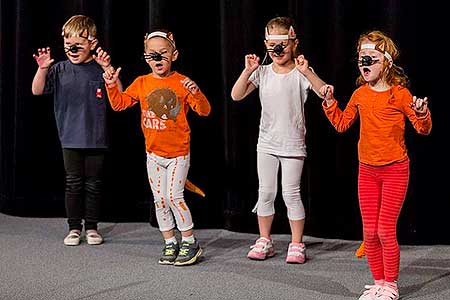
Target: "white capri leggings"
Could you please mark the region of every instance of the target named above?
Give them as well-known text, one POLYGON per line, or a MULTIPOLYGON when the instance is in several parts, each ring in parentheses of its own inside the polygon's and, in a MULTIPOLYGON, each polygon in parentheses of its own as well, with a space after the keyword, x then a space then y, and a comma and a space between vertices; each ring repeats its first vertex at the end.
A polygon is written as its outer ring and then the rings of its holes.
POLYGON ((184 188, 190 164, 190 155, 176 157, 174 158, 165 158, 152 153, 147 153, 147 168, 148 176, 154 199, 156 215, 160 231, 168 231, 176 227, 181 231, 186 231, 193 228, 193 223, 190 211, 184 200, 184 188))
POLYGON ((305 212, 300 193, 300 184, 304 162, 304 157, 282 157, 270 154, 257 152, 257 166, 259 182, 259 199, 253 211, 259 216, 269 216, 274 215, 275 211, 274 204, 277 192, 278 170, 281 162, 281 176, 282 196, 287 208, 288 220, 301 220, 305 218, 305 212))

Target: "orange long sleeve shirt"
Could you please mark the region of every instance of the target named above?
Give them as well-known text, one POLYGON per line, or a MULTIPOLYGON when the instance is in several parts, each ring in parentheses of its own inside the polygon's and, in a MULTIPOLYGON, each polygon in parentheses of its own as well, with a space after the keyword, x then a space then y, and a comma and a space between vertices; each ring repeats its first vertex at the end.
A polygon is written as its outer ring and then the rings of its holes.
POLYGON ((186 77, 174 71, 171 75, 165 78, 155 78, 151 74, 140 76, 122 93, 118 90, 117 86, 112 88, 107 88, 108 96, 113 110, 119 111, 124 110, 134 105, 139 102, 141 109, 141 127, 144 134, 146 148, 147 152, 156 154, 163 157, 170 158, 189 154, 190 148, 190 128, 186 116, 190 107, 201 116, 206 116, 210 114, 211 107, 205 95, 199 90, 194 96, 180 82, 186 77))
POLYGON ((339 110, 336 100, 328 108, 324 100, 323 104, 323 108, 327 117, 338 132, 342 132, 346 130, 360 117, 360 138, 358 144, 358 149, 359 161, 365 164, 376 166, 380 166, 407 159, 407 151, 404 138, 405 126, 405 117, 409 119, 415 129, 419 134, 428 135, 432 127, 431 115, 429 109, 424 117, 418 118, 409 105, 412 101, 412 96, 407 88, 399 86, 394 86, 389 90, 381 92, 375 91, 370 88, 367 83, 357 89, 352 96, 344 111, 339 110))

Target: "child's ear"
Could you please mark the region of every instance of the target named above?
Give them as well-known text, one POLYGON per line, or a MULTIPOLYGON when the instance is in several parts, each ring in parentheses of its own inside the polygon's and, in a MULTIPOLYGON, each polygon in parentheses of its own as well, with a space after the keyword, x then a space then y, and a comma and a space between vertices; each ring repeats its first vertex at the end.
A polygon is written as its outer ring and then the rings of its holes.
POLYGON ((174 50, 174 52, 172 54, 172 61, 176 61, 176 60, 178 57, 178 50, 174 50))

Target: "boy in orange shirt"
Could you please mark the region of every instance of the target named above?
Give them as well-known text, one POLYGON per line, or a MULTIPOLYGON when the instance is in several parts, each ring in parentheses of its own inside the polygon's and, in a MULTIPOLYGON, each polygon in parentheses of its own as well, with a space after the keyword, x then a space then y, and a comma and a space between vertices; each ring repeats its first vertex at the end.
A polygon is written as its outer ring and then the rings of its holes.
POLYGON ((152 72, 146 75, 140 76, 122 93, 116 85, 121 68, 116 71, 105 71, 104 76, 108 95, 112 108, 117 111, 123 110, 139 103, 141 108, 141 127, 144 132, 147 155, 147 170, 151 187, 153 193, 157 219, 160 230, 165 240, 165 245, 158 263, 179 266, 190 265, 196 262, 202 253, 202 249, 193 234, 193 223, 190 211, 184 199, 184 188, 188 172, 190 160, 190 130, 186 116, 190 107, 201 116, 207 116, 211 109, 210 104, 195 82, 171 69, 172 62, 176 60, 178 55, 172 33, 165 31, 155 31, 146 35, 144 41, 144 56, 152 72), (175 225, 181 233, 182 239, 180 247, 175 236, 175 225))
POLYGON ((374 285, 368 285, 358 300, 399 300, 399 293, 397 283, 399 271, 400 251, 396 235, 396 225, 406 195, 409 179, 409 160, 404 138, 406 117, 411 122, 414 128, 420 134, 427 135, 431 132, 432 123, 427 98, 413 97, 407 87, 408 79, 401 68, 393 63, 399 55, 398 48, 390 38, 380 31, 373 31, 360 36, 357 44, 359 75, 357 82, 359 88, 355 90, 345 109, 341 110, 333 96, 334 88, 330 86, 321 87, 321 92, 325 97, 323 108, 327 117, 339 133, 347 130, 360 117, 360 139, 358 144, 359 162, 358 188, 359 192, 359 202, 363 225, 364 246, 370 270, 374 281, 374 285))

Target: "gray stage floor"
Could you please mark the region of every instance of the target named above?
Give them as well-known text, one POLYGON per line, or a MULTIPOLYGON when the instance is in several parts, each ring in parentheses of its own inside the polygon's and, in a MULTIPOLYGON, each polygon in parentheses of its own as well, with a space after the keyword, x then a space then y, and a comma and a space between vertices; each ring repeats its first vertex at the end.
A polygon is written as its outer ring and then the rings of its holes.
MULTIPOLYGON (((99 246, 89 246, 84 242, 78 247, 64 247, 62 240, 66 233, 65 218, 20 218, 0 214, 0 300, 32 300, 127 299, 240 299, 283 299, 310 300, 331 299, 335 300, 357 299, 365 283, 371 282, 366 260, 354 258, 354 251, 359 243, 355 241, 335 240, 306 237, 308 261, 303 265, 289 265, 284 262, 286 248, 289 241, 289 235, 273 235, 277 256, 265 261, 251 261, 246 258, 248 248, 255 238, 254 234, 235 233, 224 230, 197 230, 196 234, 205 250, 201 263, 187 267, 161 266, 157 263, 162 244, 158 230, 145 223, 100 223, 100 230, 106 242, 99 246)), ((401 268, 399 285, 402 299, 431 300, 450 300, 450 246, 430 246, 401 246, 401 268)))

